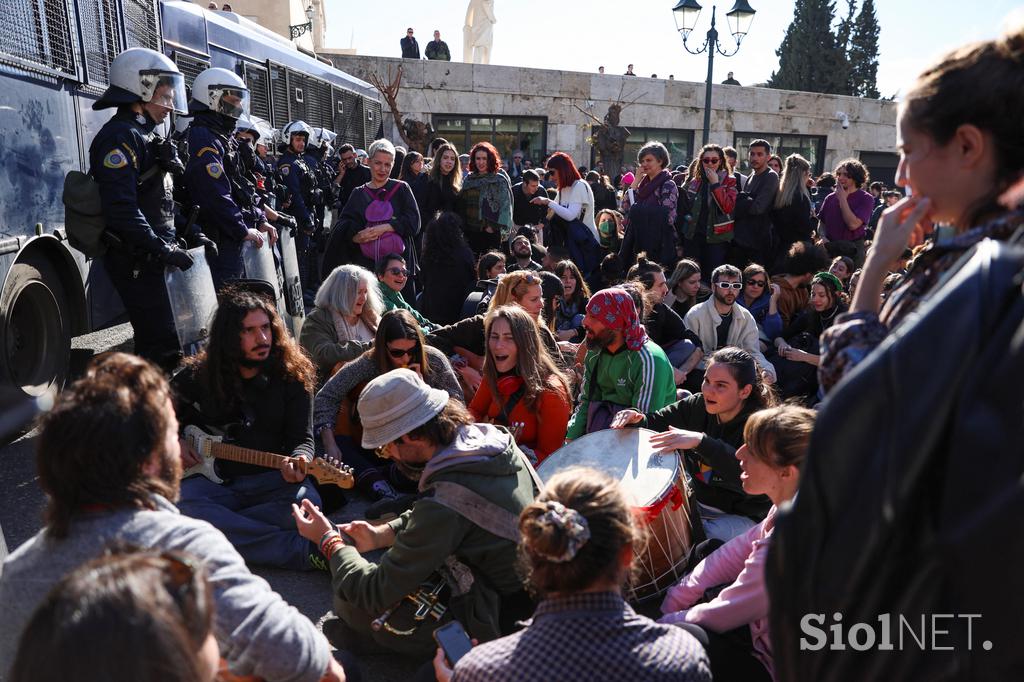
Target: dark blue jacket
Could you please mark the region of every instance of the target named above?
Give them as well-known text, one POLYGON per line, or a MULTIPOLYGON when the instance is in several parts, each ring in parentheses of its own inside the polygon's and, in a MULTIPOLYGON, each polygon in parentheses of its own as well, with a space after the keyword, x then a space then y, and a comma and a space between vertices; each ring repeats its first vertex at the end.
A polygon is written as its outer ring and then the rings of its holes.
POLYGON ((313 162, 304 155, 297 154, 288 148, 278 160, 277 168, 279 180, 288 188, 288 207, 281 207, 291 215, 295 217, 300 226, 311 227, 313 223, 311 208, 307 204, 307 200, 311 195, 311 190, 316 187, 317 181, 313 167, 313 162))
POLYGON ((198 115, 189 128, 188 141, 189 158, 186 164, 185 182, 191 201, 200 207, 199 222, 208 234, 217 234, 238 241, 243 240, 249 228, 255 228, 257 218, 251 206, 240 205, 233 193, 232 180, 241 181, 240 177, 233 177, 241 172, 232 159, 228 158, 231 151, 227 136, 203 124, 203 120, 198 115))
POLYGON ((173 183, 163 171, 150 172, 158 164, 152 149, 154 122, 141 114, 135 114, 128 107, 123 107, 99 130, 90 147, 90 173, 98 183, 101 203, 108 231, 132 250, 157 255, 167 251, 175 240, 173 192, 173 183))

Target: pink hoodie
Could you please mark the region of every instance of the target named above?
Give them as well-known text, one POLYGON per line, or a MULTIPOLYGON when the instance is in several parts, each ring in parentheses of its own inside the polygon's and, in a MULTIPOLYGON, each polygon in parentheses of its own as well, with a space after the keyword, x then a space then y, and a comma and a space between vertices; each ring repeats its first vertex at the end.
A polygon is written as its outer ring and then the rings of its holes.
POLYGON ((659 620, 663 623, 690 622, 720 634, 746 624, 750 625, 754 653, 775 680, 772 657, 768 617, 769 605, 764 579, 764 567, 777 509, 773 506, 764 520, 720 547, 707 557, 677 585, 669 590, 661 607, 666 616, 659 620), (707 603, 694 605, 708 588, 723 584, 730 584, 716 598, 707 603))

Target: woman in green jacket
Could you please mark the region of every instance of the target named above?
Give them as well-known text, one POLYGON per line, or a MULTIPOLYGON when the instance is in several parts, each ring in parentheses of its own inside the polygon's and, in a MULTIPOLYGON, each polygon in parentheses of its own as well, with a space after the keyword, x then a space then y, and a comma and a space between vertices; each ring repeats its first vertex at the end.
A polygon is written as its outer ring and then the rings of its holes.
POLYGON ((411 305, 404 298, 401 292, 406 287, 410 273, 406 267, 406 261, 401 255, 391 252, 376 262, 375 270, 378 280, 378 286, 384 306, 385 312, 396 309, 402 309, 411 313, 425 334, 433 331, 439 327, 423 316, 411 305))

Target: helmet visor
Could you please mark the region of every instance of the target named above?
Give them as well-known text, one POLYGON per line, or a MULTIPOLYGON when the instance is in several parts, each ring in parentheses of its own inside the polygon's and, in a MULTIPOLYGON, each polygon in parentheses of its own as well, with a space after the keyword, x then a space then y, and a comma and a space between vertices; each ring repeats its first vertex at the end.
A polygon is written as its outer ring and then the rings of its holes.
POLYGON ((210 91, 212 104, 211 109, 217 112, 236 119, 249 113, 249 91, 235 86, 223 86, 211 86, 210 91))
POLYGON ((140 76, 141 90, 142 88, 141 98, 143 102, 151 103, 174 111, 180 114, 188 113, 184 76, 178 73, 163 71, 141 71, 140 76))

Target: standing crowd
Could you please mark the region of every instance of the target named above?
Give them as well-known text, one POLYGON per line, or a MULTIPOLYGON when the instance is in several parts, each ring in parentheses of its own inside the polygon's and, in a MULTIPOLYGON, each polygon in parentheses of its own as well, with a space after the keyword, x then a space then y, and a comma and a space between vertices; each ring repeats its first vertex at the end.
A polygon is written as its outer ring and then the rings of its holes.
MULTIPOLYGON (((923 72, 900 104, 898 192, 873 183, 861 161, 846 158, 817 179, 798 153, 781 159, 764 139, 738 151, 712 143, 676 167, 664 145, 650 141, 615 181, 557 151, 536 168, 517 150, 510 164, 486 141, 464 153, 440 137, 422 154, 378 139, 364 153, 296 120, 284 128, 276 161, 268 134, 247 118, 248 91, 237 75, 215 68, 198 75, 186 104, 175 64, 139 47, 117 56, 134 79, 114 83, 96 106, 118 108, 89 153, 111 236, 103 261, 128 309, 139 355, 101 355, 40 421, 39 480, 48 498, 45 529, 6 559, 0 579, 0 675, 16 681, 53 679, 70 666, 81 679, 210 680, 225 671, 272 680, 360 679, 360 658, 399 653, 423 662, 415 679, 464 680, 787 680, 814 655, 798 650, 799 620, 785 606, 814 592, 827 564, 802 560, 857 529, 863 485, 825 512, 839 470, 892 491, 905 438, 888 436, 893 410, 929 411, 935 395, 994 397, 988 419, 965 422, 948 409, 951 442, 1020 443, 1019 383, 984 390, 987 373, 961 372, 996 356, 1006 364, 996 375, 1024 380, 1020 294, 1023 158, 1017 126, 1024 112, 1024 31, 1016 28, 999 39, 962 48, 923 72), (653 603, 630 603, 629 578, 646 551, 653 516, 600 468, 561 467, 559 451, 602 431, 640 428, 654 450, 679 457, 691 539, 676 581, 653 603), (194 265, 177 238, 204 249, 220 297, 203 351, 181 359, 162 279, 164 270, 194 265), (307 316, 295 339, 263 286, 242 279, 244 242, 279 244, 282 229, 294 237, 307 316), (330 573, 333 614, 321 633, 250 572, 251 564, 330 573), (433 628, 455 619, 476 645, 458 662, 432 638, 433 628), (171 110, 192 115, 179 162, 174 145, 154 132, 171 110), (329 518, 349 494, 369 500, 365 518, 336 526, 329 518), (984 310, 963 324, 951 321, 950 297, 984 310), (924 367, 944 375, 934 390, 913 394, 924 367), (963 352, 954 360, 926 342, 942 333, 963 352), (176 182, 195 210, 173 209, 176 182), (913 352, 903 351, 907 337, 926 341, 913 352), (737 170, 741 151, 752 172, 737 170)), ((964 493, 959 513, 969 515, 1019 482, 1024 466, 1017 453, 964 493)), ((926 485, 946 490, 950 452, 937 434, 921 432, 913 453, 934 468, 926 485)), ((861 571, 861 549, 893 595, 909 577, 883 568, 888 556, 866 537, 845 565, 861 571)), ((881 527, 897 527, 924 512, 895 504, 881 527)), ((931 538, 893 533, 888 544, 924 549, 931 538)), ((991 634, 1002 661, 1015 662, 1006 631, 991 634)), ((954 611, 961 593, 939 587, 937 602, 954 611)), ((972 560, 996 562, 987 549, 972 544, 972 560)), ((402 55, 419 56, 411 28, 402 55)), ((940 564, 934 583, 956 577, 940 564)))

